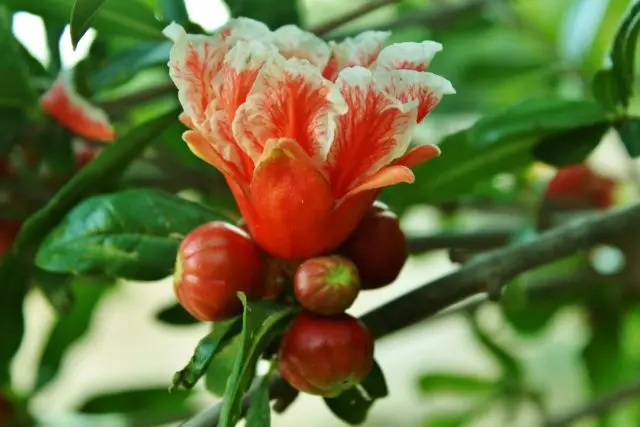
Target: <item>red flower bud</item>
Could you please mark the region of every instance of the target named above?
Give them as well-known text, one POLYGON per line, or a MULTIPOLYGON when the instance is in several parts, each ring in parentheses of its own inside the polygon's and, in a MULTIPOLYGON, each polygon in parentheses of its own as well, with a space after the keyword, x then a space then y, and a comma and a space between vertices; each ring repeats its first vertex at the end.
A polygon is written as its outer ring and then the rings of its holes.
POLYGON ((546 192, 545 197, 549 200, 566 207, 566 208, 579 209, 594 208, 605 209, 611 206, 613 202, 613 193, 616 183, 609 178, 600 175, 595 172, 585 164, 580 164, 563 167, 559 169, 554 177, 549 183, 546 192))
POLYGON ((0 219, 0 256, 9 250, 13 243, 18 233, 21 226, 21 222, 13 220, 5 219, 0 219))
POLYGON ((179 249, 174 276, 174 291, 181 305, 196 318, 202 321, 215 321, 225 319, 240 313, 243 308, 237 296, 237 292, 244 292, 249 300, 262 298, 266 291, 266 267, 260 250, 247 233, 232 225, 221 221, 214 221, 200 226, 189 233, 182 242, 179 249))
POLYGON ((306 309, 314 313, 325 315, 341 314, 352 305, 360 291, 360 281, 358 271, 352 261, 340 256, 326 256, 308 259, 298 267, 294 279, 294 293, 299 303, 306 309))
POLYGON ((407 242, 396 215, 382 204, 376 204, 370 208, 357 228, 343 244, 339 252, 354 262, 360 275, 362 289, 374 289, 390 284, 397 278, 408 258, 407 242))
POLYGON ((329 397, 334 397, 364 380, 370 372, 373 366, 374 341, 372 336, 364 324, 357 319, 346 314, 335 316, 325 317, 303 312, 297 316, 283 336, 279 352, 279 369, 284 379, 297 390, 311 394, 329 397))

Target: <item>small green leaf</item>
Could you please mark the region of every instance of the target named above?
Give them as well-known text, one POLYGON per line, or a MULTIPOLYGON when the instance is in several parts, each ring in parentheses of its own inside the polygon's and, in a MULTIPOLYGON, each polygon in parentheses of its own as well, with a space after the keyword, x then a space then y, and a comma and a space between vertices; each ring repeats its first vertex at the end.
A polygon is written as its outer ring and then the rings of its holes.
POLYGON ((241 416, 242 397, 249 387, 254 377, 256 365, 261 355, 270 342, 283 331, 291 317, 297 312, 297 308, 267 300, 248 302, 243 294, 238 294, 244 306, 242 337, 241 348, 232 373, 227 383, 218 427, 234 427, 241 416))
POLYGON ((158 190, 131 189, 116 193, 89 198, 70 212, 64 220, 49 236, 41 246, 35 260, 39 267, 50 271, 101 275, 139 280, 157 280, 169 276, 173 270, 179 245, 183 237, 196 227, 207 222, 225 218, 204 206, 158 190))
POLYGON ((470 374, 465 374, 450 372, 437 372, 422 375, 419 379, 419 387, 422 394, 441 393, 446 392, 460 394, 487 394, 495 390, 498 385, 498 381, 491 378, 485 378, 470 374))
POLYGON ((242 344, 242 336, 236 335, 219 351, 213 357, 207 370, 205 378, 205 388, 216 396, 223 396, 225 392, 228 380, 232 372, 242 344))
POLYGON ((300 24, 300 16, 298 10, 298 4, 297 0, 280 0, 276 1, 264 0, 225 0, 229 7, 231 15, 235 17, 248 17, 263 22, 273 30, 284 25, 291 24, 300 24))
POLYGON ((635 158, 640 156, 640 118, 629 118, 616 125, 616 129, 629 155, 635 158))
POLYGON ((74 49, 76 48, 78 43, 89 28, 92 21, 96 15, 105 4, 107 0, 75 0, 71 10, 71 15, 69 20, 70 24, 70 32, 72 45, 74 49))
MULTIPOLYGON (((138 0, 107 0, 104 4, 91 20, 91 26, 97 31, 112 36, 125 36, 140 39, 163 39, 162 30, 165 24, 157 20, 152 9, 145 2, 138 0)), ((43 17, 45 21, 52 19, 64 22, 68 21, 76 0, 58 0, 36 1, 12 0, 2 0, 3 4, 13 11, 24 11, 43 17)), ((79 0, 81 1, 94 3, 99 0, 79 0)))
POLYGON ((635 77, 635 57, 638 35, 640 28, 640 3, 636 3, 631 8, 626 15, 619 27, 614 40, 611 56, 613 67, 612 69, 617 81, 619 100, 624 107, 628 107, 633 91, 633 84, 635 77))
POLYGON ((612 70, 599 70, 594 76, 592 80, 591 87, 594 98, 597 100, 602 107, 610 111, 615 111, 621 99, 620 89, 615 75, 612 70))
POLYGON ((388 395, 388 390, 383 371, 376 361, 371 372, 363 382, 355 387, 345 391, 335 398, 324 398, 325 402, 332 412, 343 421, 351 425, 359 425, 364 422, 370 409, 377 399, 383 398, 388 395))
POLYGON ((167 324, 180 326, 198 324, 199 320, 195 318, 190 314, 179 304, 175 303, 167 307, 156 314, 156 319, 162 322, 167 324))
POLYGON ((75 300, 73 307, 67 315, 61 317, 57 320, 50 333, 39 361, 36 383, 34 391, 38 391, 51 382, 57 375, 66 352, 84 335, 90 326, 92 317, 96 307, 107 290, 111 289, 110 284, 99 281, 94 281, 84 278, 76 278, 70 286, 75 300))
POLYGON ((594 124, 575 128, 567 130, 544 137, 534 146, 533 151, 534 156, 539 160, 548 164, 558 167, 580 163, 584 161, 599 144, 607 130, 612 126, 609 122, 602 122, 594 124))
POLYGON ((240 333, 242 324, 241 317, 239 316, 231 319, 214 323, 213 327, 213 331, 203 338, 198 344, 192 357, 185 368, 175 373, 172 382, 171 390, 178 389, 191 389, 206 372, 214 356, 228 345, 235 336, 240 333))
POLYGON ((3 83, 0 86, 0 105, 19 107, 29 107, 33 106, 36 100, 36 93, 30 79, 30 71, 23 54, 19 43, 15 38, 12 31, 11 20, 11 15, 7 8, 0 6, 0 50, 2 54, 0 57, 0 79, 3 83))
POLYGON ((246 427, 270 427, 271 423, 270 417, 271 413, 270 406, 269 385, 270 375, 266 375, 259 379, 258 384, 253 391, 246 417, 246 427))
POLYGON ((176 418, 189 416, 194 410, 193 405, 188 401, 189 393, 184 391, 169 393, 165 387, 154 388, 150 387, 130 390, 121 390, 98 395, 91 397, 79 405, 78 411, 85 414, 108 414, 113 413, 122 414, 128 417, 144 419, 155 419, 172 415, 176 418))

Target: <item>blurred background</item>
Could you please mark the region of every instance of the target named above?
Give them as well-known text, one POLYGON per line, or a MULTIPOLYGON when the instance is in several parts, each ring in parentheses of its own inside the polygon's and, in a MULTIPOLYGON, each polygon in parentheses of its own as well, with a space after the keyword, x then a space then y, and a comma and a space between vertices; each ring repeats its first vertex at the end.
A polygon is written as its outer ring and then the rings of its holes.
MULTIPOLYGON (((603 307, 592 304, 603 297, 580 293, 541 301, 482 303, 473 319, 464 313, 442 314, 378 342, 375 355, 385 372, 391 395, 375 403, 364 425, 373 427, 456 426, 519 427, 540 426, 546 414, 562 414, 585 404, 601 393, 634 380, 638 374, 640 313, 633 303, 623 309, 615 296, 603 307)), ((418 143, 437 143, 458 130, 469 128, 478 118, 530 98, 561 97, 567 99, 590 99, 590 80, 605 65, 616 30, 632 0, 404 0, 381 7, 332 31, 338 39, 371 28, 392 29, 392 42, 435 40, 445 45, 429 69, 451 80, 458 95, 446 97, 415 134, 418 143)), ((156 426, 151 409, 133 422, 124 406, 86 405, 92 397, 134 389, 166 390, 173 374, 185 364, 209 327, 203 324, 175 324, 157 319, 157 314, 175 303, 170 278, 157 282, 120 282, 101 291, 80 291, 78 301, 88 304, 62 326, 46 297, 37 289, 28 294, 26 302, 26 334, 12 367, 16 392, 28 396, 43 375, 50 378, 29 399, 29 409, 43 426, 156 426)), ((530 234, 545 190, 556 169, 531 157, 490 159, 500 152, 491 149, 457 153, 461 163, 449 162, 441 178, 453 182, 445 196, 429 196, 430 177, 411 186, 391 189, 383 195, 402 217, 402 223, 409 236, 428 236, 446 232, 501 232, 507 242, 530 234)), ((92 77, 102 80, 93 96, 102 105, 167 81, 167 43, 128 40, 104 56, 109 64, 92 77)), ((32 13, 36 2, 57 3, 49 0, 22 0, 7 3, 16 11, 12 21, 15 37, 42 66, 49 68, 59 55, 61 69, 75 67, 101 52, 94 29, 73 50, 67 26, 54 50, 42 17, 32 13)), ((362 293, 350 312, 357 315, 457 268, 446 248, 437 248, 412 256, 397 282, 386 288, 362 293)), ((586 161, 596 173, 615 181, 614 205, 637 202, 639 168, 626 152, 616 131, 606 132, 586 161)), ((618 248, 601 247, 529 274, 506 288, 518 289, 522 282, 574 271, 575 266, 586 264, 600 274, 618 273, 635 261, 618 248)), ((328 411, 321 400, 302 394, 284 414, 273 415, 272 426, 330 427, 344 425, 328 411)), ((366 4, 366 0, 300 0, 294 2, 301 27, 314 28, 366 4)), ((184 0, 190 20, 207 31, 214 31, 229 19, 229 6, 218 0, 184 0)), ((201 165, 192 166, 187 159, 181 177, 186 184, 177 191, 227 206, 229 197, 209 191, 201 165)), ((611 411, 606 418, 580 420, 575 426, 631 427, 640 425, 640 405, 634 402, 611 411)), ((164 100, 138 107, 124 103, 109 111, 115 115, 127 113, 139 122, 171 102, 164 100)), ((273 29, 287 22, 283 12, 269 12, 278 0, 253 1, 273 29)), ((217 399, 201 380, 189 410, 205 408, 217 399)), ((128 185, 147 184, 168 187, 156 174, 128 175, 128 185)), ((169 153, 182 155, 179 126, 165 136, 169 153)), ((450 142, 442 146, 444 160, 455 146, 450 142)), ((178 419, 167 418, 165 425, 178 425, 178 419)), ((159 163, 160 175, 170 167, 159 163)), ((140 406, 153 407, 138 396, 140 406)), ((154 8, 155 0, 143 0, 154 8)))

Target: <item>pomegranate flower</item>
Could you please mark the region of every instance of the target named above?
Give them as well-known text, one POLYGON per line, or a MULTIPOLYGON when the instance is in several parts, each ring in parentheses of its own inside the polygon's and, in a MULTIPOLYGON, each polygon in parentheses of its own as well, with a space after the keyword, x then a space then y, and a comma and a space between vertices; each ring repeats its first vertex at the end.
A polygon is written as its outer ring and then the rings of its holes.
POLYGON ((328 43, 290 24, 273 31, 260 22, 237 17, 212 36, 189 35, 176 23, 169 25, 163 33, 174 42, 168 63, 170 75, 178 90, 178 96, 184 111, 180 119, 190 129, 182 135, 192 151, 224 174, 252 236, 271 255, 285 259, 302 259, 329 252, 342 243, 355 228, 383 187, 415 180, 410 168, 440 154, 436 146, 424 145, 409 149, 412 130, 438 103, 444 94, 456 93, 449 81, 424 70, 442 46, 436 42, 401 43, 382 48, 388 32, 369 31, 339 43, 328 43))
POLYGON ((111 141, 115 139, 114 131, 105 112, 101 109, 91 104, 76 92, 69 72, 62 72, 54 83, 40 99, 40 104, 44 111, 55 119, 62 125, 78 136, 91 140, 100 141, 111 141))

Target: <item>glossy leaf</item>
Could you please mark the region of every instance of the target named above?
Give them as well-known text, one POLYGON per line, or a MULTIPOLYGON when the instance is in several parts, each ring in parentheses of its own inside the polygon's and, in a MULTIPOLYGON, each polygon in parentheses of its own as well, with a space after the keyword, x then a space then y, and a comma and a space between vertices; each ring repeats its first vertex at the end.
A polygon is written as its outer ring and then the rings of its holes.
POLYGON ((68 274, 53 273, 36 268, 33 274, 33 278, 37 286, 43 293, 56 312, 57 316, 63 316, 69 314, 74 305, 75 299, 71 286, 75 277, 68 274))
POLYGON ((212 332, 203 338, 195 348, 193 356, 184 368, 174 374, 171 389, 190 389, 194 387, 197 382, 206 372, 214 356, 228 345, 229 345, 234 336, 241 332, 242 322, 241 317, 240 316, 227 320, 214 323, 212 332))
POLYGON ((604 135, 611 125, 607 121, 576 128, 549 135, 543 138, 537 143, 533 149, 533 153, 536 158, 541 161, 554 166, 559 167, 580 163, 582 163, 600 143, 604 135))
MULTIPOLYGON (((141 39, 162 39, 162 29, 166 26, 155 18, 153 10, 146 4, 139 0, 108 0, 91 21, 91 25, 96 31, 115 36, 126 36, 141 39)), ((42 17, 46 20, 51 19, 68 22, 75 0, 58 0, 36 1, 12 0, 1 0, 11 10, 28 12, 42 17)))
POLYGON ((74 304, 69 313, 58 318, 49 335, 39 362, 36 380, 35 391, 39 390, 56 378, 66 353, 78 340, 82 338, 91 325, 91 320, 97 306, 102 298, 111 287, 109 283, 82 278, 77 278, 70 285, 74 298, 74 304))
POLYGON ((640 156, 640 118, 629 118, 616 125, 616 129, 629 155, 635 158, 640 156))
POLYGON ((290 319, 298 311, 295 307, 279 304, 274 301, 267 300, 248 302, 243 294, 238 294, 244 305, 242 337, 241 347, 232 372, 227 383, 218 427, 234 427, 241 416, 242 397, 249 387, 254 377, 256 365, 261 355, 270 342, 278 335, 283 332, 290 319))
POLYGON ((615 111, 619 103, 620 97, 621 99, 620 89, 613 70, 599 70, 594 76, 591 83, 591 89, 594 97, 604 109, 615 111))
POLYGON ((170 305, 156 314, 156 319, 164 323, 177 326, 181 326, 192 325, 200 323, 199 321, 190 314, 179 304, 175 302, 175 304, 170 305))
POLYGON ((232 372, 242 344, 242 336, 236 335, 219 351, 214 355, 206 372, 205 379, 205 388, 210 392, 218 396, 223 396, 225 392, 228 380, 232 372))
POLYGON ((297 0, 280 0, 276 1, 262 0, 225 0, 232 16, 237 17, 241 16, 255 19, 265 23, 273 30, 281 26, 289 24, 300 24, 300 15, 297 8, 298 3, 297 0))
POLYGON ((60 48, 60 44, 61 38, 66 26, 66 21, 62 21, 56 22, 56 20, 50 19, 45 22, 45 28, 47 40, 47 46, 49 50, 50 60, 49 70, 53 76, 58 74, 61 69, 62 63, 60 48))
POLYGON ((388 390, 383 371, 376 361, 371 372, 360 385, 345 391, 338 396, 333 398, 324 398, 325 402, 329 408, 338 418, 351 425, 359 425, 365 422, 370 409, 377 399, 385 398, 388 394, 388 390))
POLYGON ((90 27, 92 21, 105 4, 107 0, 75 0, 71 9, 70 24, 70 32, 72 45, 75 49, 78 43, 90 27))
POLYGON ((246 417, 246 427, 271 427, 270 412, 269 382, 270 378, 269 375, 265 375, 259 380, 258 384, 253 391, 246 417))
POLYGON ((619 27, 614 40, 611 56, 613 67, 612 69, 617 81, 619 100, 623 106, 628 107, 633 91, 633 85, 635 77, 635 55, 638 37, 640 30, 640 3, 636 3, 630 9, 619 27))
POLYGON ((597 69, 601 67, 615 37, 616 29, 628 8, 633 0, 608 0, 606 6, 603 12, 594 38, 590 44, 590 49, 585 59, 587 67, 591 70, 597 69))
POLYGON ((155 419, 172 418, 176 421, 183 419, 191 415, 195 408, 188 400, 189 395, 186 391, 169 393, 165 387, 150 387, 144 388, 117 391, 96 395, 89 398, 79 406, 78 411, 85 414, 120 414, 128 418, 143 420, 143 425, 148 425, 148 421, 144 424, 144 420, 155 419))
POLYGON ((498 381, 491 378, 484 378, 476 375, 451 372, 436 372, 422 375, 419 379, 419 387, 422 394, 450 393, 461 394, 480 395, 489 393, 496 389, 498 385, 498 381))
POLYGON ((185 23, 189 22, 189 18, 187 10, 185 6, 184 0, 158 0, 158 2, 163 20, 167 22, 175 21, 181 23, 185 23))
POLYGON ((30 80, 30 71, 22 52, 21 47, 12 32, 11 19, 11 15, 7 8, 0 6, 0 50, 2 54, 0 57, 0 79, 3 83, 0 86, 0 105, 4 106, 23 107, 29 107, 33 105, 36 100, 36 92, 30 80))
POLYGON ((131 189, 116 193, 92 197, 74 208, 58 227, 49 235, 38 251, 36 262, 38 266, 49 271, 94 274, 138 280, 157 280, 169 276, 173 270, 179 244, 185 235, 198 226, 209 221, 223 219, 220 215, 204 206, 158 190, 131 189))

